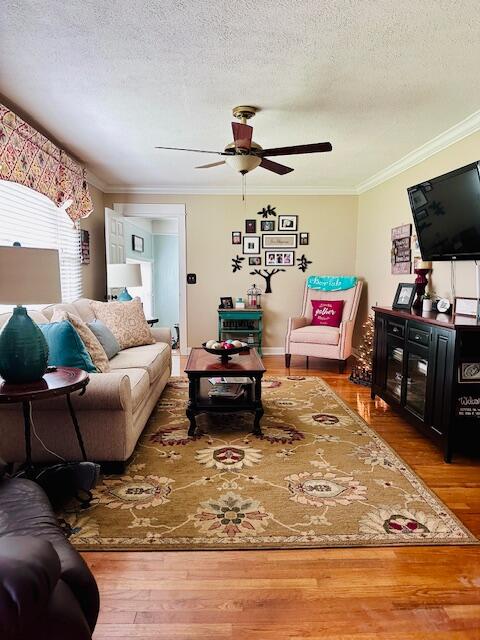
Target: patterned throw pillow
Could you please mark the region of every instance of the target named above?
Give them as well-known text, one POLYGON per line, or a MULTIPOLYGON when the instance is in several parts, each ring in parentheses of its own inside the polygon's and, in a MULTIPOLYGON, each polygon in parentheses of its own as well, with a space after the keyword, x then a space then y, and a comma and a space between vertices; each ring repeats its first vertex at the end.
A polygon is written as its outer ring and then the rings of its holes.
POLYGON ((339 327, 342 319, 343 308, 344 304, 344 300, 312 300, 312 326, 322 326, 339 327))
POLYGON ((155 343, 155 340, 146 321, 141 302, 139 298, 126 302, 105 302, 91 301, 91 306, 97 318, 109 328, 118 341, 121 349, 126 349, 132 347, 155 343))
POLYGON ((111 370, 108 358, 101 344, 97 338, 87 325, 77 316, 61 309, 56 309, 52 315, 51 322, 59 322, 65 320, 69 321, 78 333, 86 348, 94 364, 98 371, 104 373, 111 370))

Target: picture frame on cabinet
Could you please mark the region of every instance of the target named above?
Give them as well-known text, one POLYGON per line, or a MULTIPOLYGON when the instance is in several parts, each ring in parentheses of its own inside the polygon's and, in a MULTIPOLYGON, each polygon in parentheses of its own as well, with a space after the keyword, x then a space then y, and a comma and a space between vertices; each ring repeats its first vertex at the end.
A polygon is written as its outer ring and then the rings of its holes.
POLYGON ((416 283, 400 283, 397 288, 397 289, 392 306, 393 309, 400 310, 410 311, 413 304, 414 299, 416 292, 416 283))

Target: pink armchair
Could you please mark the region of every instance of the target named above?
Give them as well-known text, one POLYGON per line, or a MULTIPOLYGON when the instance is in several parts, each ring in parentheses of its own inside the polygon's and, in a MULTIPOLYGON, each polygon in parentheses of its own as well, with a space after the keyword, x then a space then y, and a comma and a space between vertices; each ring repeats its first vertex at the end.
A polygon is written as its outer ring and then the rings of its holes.
POLYGON ((307 367, 309 356, 333 360, 338 360, 339 373, 344 371, 347 358, 352 354, 352 336, 362 288, 362 281, 357 281, 356 285, 349 289, 338 291, 325 291, 310 289, 305 284, 305 290, 301 317, 289 317, 286 339, 285 358, 285 367, 290 368, 291 355, 301 355, 307 357, 307 367), (339 328, 324 326, 312 326, 312 309, 311 300, 344 300, 342 320, 339 328))

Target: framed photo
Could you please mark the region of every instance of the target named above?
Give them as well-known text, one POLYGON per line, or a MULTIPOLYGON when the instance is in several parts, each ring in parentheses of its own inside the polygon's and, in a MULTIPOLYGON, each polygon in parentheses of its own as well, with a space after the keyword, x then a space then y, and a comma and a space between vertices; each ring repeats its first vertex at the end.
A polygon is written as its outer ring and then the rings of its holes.
POLYGON ((256 233, 256 219, 249 219, 245 221, 245 233, 252 234, 256 233))
POLYGON ((235 245, 240 245, 242 242, 242 235, 240 231, 233 231, 232 234, 232 244, 235 245))
POLYGON ((410 311, 416 292, 416 283, 400 283, 397 289, 392 307, 393 309, 410 311))
POLYGON ((257 256, 253 257, 249 257, 249 266, 261 266, 261 258, 260 256, 257 256))
POLYGON ((475 317, 477 316, 477 298, 455 297, 454 310, 455 315, 461 315, 475 317))
POLYGON ((278 231, 297 231, 298 219, 298 215, 280 215, 278 218, 278 231))
POLYGON ((233 301, 232 297, 221 297, 220 300, 220 308, 227 309, 233 309, 233 301))
POLYGON ((309 245, 309 233, 307 232, 301 232, 299 235, 299 245, 309 245))
POLYGON ((261 231, 264 232, 270 232, 275 231, 275 220, 262 220, 261 223, 261 231))
POLYGON ((464 362, 460 363, 458 370, 458 383, 480 383, 480 360, 475 362, 464 362))
POLYGON ((144 252, 144 238, 140 237, 141 236, 132 235, 132 250, 136 252, 144 252))
POLYGON ((270 234, 262 236, 262 245, 264 249, 292 249, 297 247, 297 234, 270 234))
POLYGON ((289 267, 295 265, 295 251, 267 251, 265 254, 265 266, 274 266, 289 267))
POLYGON ((260 255, 260 236, 243 236, 243 253, 247 254, 260 255))

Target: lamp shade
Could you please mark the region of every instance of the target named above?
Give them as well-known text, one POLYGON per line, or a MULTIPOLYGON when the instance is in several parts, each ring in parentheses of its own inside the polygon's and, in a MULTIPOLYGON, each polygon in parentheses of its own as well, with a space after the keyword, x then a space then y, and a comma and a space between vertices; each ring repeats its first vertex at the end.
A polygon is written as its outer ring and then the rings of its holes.
POLYGON ((59 255, 57 250, 49 249, 30 248, 13 246, 0 246, 0 303, 20 305, 31 304, 47 304, 61 301, 61 293, 59 255))
POLYGON ((108 288, 133 287, 142 286, 141 268, 139 264, 132 263, 128 264, 107 264, 107 284, 108 288))

